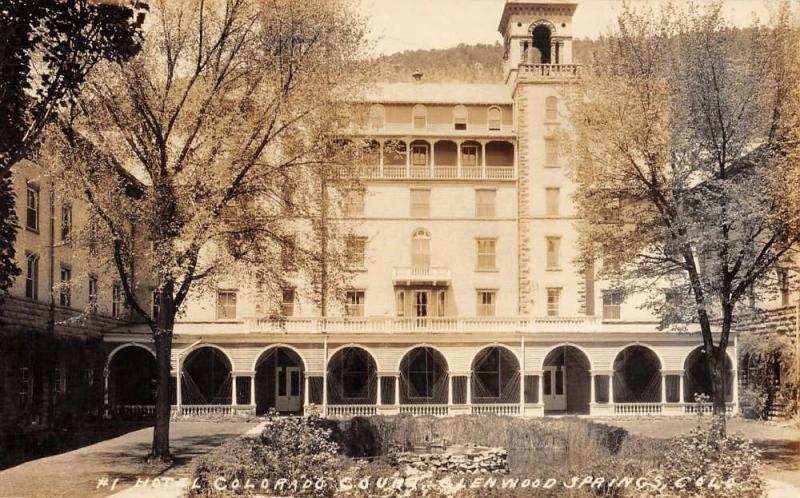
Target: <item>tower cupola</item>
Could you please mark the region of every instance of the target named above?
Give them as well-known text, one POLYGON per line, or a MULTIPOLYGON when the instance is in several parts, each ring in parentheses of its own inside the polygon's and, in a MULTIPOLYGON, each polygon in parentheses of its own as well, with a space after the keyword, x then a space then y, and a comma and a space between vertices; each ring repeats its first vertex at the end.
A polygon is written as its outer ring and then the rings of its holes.
POLYGON ((504 63, 507 80, 510 73, 518 70, 520 65, 565 65, 572 64, 572 24, 573 16, 578 4, 573 0, 506 0, 500 24, 498 28, 504 39, 504 63))

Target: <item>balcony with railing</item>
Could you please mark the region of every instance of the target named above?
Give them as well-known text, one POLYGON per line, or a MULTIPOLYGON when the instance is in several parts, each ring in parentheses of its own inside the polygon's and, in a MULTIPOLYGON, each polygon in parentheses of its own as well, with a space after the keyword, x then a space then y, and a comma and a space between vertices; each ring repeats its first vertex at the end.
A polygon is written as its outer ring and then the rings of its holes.
POLYGON ((523 63, 518 66, 518 80, 528 81, 533 80, 567 80, 579 78, 583 67, 576 64, 550 64, 528 63, 523 63))
POLYGON ((449 285, 451 278, 451 273, 448 267, 433 267, 427 266, 413 267, 395 267, 393 270, 393 279, 394 285, 409 285, 416 284, 439 285, 449 285))
POLYGON ((368 153, 358 155, 360 165, 343 168, 345 175, 352 175, 365 179, 377 179, 400 180, 407 179, 512 181, 516 179, 516 154, 515 145, 509 140, 449 139, 386 139, 371 142, 368 153))

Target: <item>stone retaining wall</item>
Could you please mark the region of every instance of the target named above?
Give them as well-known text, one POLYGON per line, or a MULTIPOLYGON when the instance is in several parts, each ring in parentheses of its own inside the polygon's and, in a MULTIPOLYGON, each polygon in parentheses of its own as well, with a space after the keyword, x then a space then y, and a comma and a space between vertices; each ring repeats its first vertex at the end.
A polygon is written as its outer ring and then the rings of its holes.
POLYGON ((507 452, 504 448, 483 448, 454 446, 442 453, 402 453, 396 456, 397 463, 402 466, 408 466, 421 471, 439 471, 474 474, 485 473, 508 473, 507 452))

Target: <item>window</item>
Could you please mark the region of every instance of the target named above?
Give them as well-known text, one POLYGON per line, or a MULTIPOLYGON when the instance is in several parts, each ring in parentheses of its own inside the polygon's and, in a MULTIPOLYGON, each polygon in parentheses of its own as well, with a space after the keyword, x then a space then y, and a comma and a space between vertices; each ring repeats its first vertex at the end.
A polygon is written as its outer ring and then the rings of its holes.
POLYGON ((415 105, 412 110, 412 117, 414 129, 426 129, 427 119, 427 112, 425 107, 421 105, 415 105))
POLYGON ((345 195, 345 212, 347 216, 363 216, 365 204, 365 192, 361 189, 349 189, 345 195))
POLYGON ((20 408, 26 408, 30 402, 33 389, 33 381, 30 370, 27 367, 23 367, 18 370, 19 380, 18 403, 20 408))
POLYGON ((559 316, 560 308, 560 300, 561 288, 549 288, 546 290, 547 294, 547 316, 555 317, 559 316))
POLYGON ((477 239, 477 270, 496 270, 496 239, 477 239))
POLYGON ((123 291, 121 285, 116 282, 112 287, 112 317, 119 319, 123 318, 124 311, 123 300, 123 291))
POLYGON ((546 216, 558 216, 560 209, 560 188, 545 188, 545 199, 546 207, 545 212, 546 216))
POLYGON ((560 237, 546 237, 546 270, 556 270, 560 269, 560 237))
POLYGON ((151 294, 151 319, 156 322, 159 320, 160 310, 160 291, 154 290, 151 294))
POLYGON ((411 189, 410 192, 411 203, 410 208, 410 217, 430 217, 430 195, 431 193, 429 189, 411 189))
POLYGON ((467 130, 467 115, 468 115, 466 107, 462 105, 459 105, 454 108, 454 129, 460 131, 467 130))
POLYGON ((495 316, 496 306, 496 291, 492 290, 479 290, 477 293, 477 316, 495 316))
POLYGON ((217 291, 217 320, 232 320, 236 319, 236 307, 237 295, 235 291, 217 291))
POLYGON ((497 107, 491 107, 488 111, 488 129, 491 131, 497 131, 501 130, 501 126, 502 116, 501 110, 497 107))
POLYGON ((296 269, 296 245, 294 236, 288 236, 283 242, 281 249, 281 261, 283 270, 288 271, 296 269))
POLYGON ((431 238, 429 233, 424 230, 417 230, 412 237, 412 259, 411 263, 413 268, 426 268, 430 267, 431 256, 430 241, 431 238))
POLYGON ((60 272, 60 283, 59 302, 61 306, 69 307, 71 304, 71 269, 68 267, 62 266, 60 272))
POLYGON ((350 268, 357 269, 363 269, 366 267, 365 262, 365 252, 367 239, 364 237, 348 237, 347 242, 346 253, 350 268))
POLYGON ((63 368, 54 368, 54 394, 57 399, 61 397, 66 391, 66 370, 63 368))
POLYGON ((69 242, 71 238, 72 226, 72 205, 66 204, 62 204, 61 211, 61 242, 69 242))
POLYGON ((546 98, 545 103, 545 122, 554 122, 558 120, 558 100, 555 96, 551 96, 546 98))
POLYGON ((777 271, 778 283, 780 295, 781 302, 781 306, 785 306, 789 305, 789 287, 788 270, 784 268, 779 268, 777 271))
POLYGON ((28 182, 27 187, 26 220, 26 228, 33 231, 39 231, 39 191, 38 187, 28 182))
POLYGON ((365 379, 369 379, 371 375, 371 370, 369 361, 369 357, 365 354, 358 354, 345 350, 342 362, 340 378, 342 389, 342 398, 350 400, 368 400, 370 393, 369 385, 365 383, 365 379))
POLYGON ((478 146, 473 144, 467 144, 461 146, 462 166, 478 166, 478 146))
POLYGON ((369 118, 370 122, 370 126, 377 129, 383 128, 385 125, 385 108, 380 104, 373 104, 370 110, 370 114, 369 118))
POLYGON ((362 290, 352 290, 347 292, 346 295, 345 312, 346 316, 357 317, 364 317, 364 310, 365 292, 362 290))
POLYGON ((481 189, 476 191, 476 217, 481 218, 491 218, 495 217, 495 212, 496 190, 481 189))
POLYGON ((602 296, 603 302, 603 319, 620 319, 621 314, 622 294, 620 291, 604 291, 602 296))
POLYGON ((621 218, 621 198, 616 196, 607 200, 604 205, 602 209, 601 214, 603 221, 607 223, 618 223, 621 218))
POLYGON ((556 139, 551 138, 547 138, 545 141, 545 167, 558 167, 558 161, 559 157, 558 148, 558 143, 556 139))
POLYGON ((282 292, 281 310, 282 316, 287 317, 294 316, 295 310, 295 305, 296 295, 294 289, 284 289, 282 292))
POLYGON ((405 310, 406 296, 405 291, 401 290, 396 292, 396 316, 401 317, 405 316, 405 310))
POLYGON ((38 269, 39 257, 35 254, 29 254, 26 258, 26 271, 25 292, 26 298, 34 300, 38 299, 38 269))
POLYGON ((446 291, 437 291, 436 296, 436 310, 437 316, 442 317, 447 316, 447 311, 446 306, 447 296, 446 291))
POLYGON ((98 291, 97 287, 98 283, 96 276, 90 276, 88 280, 88 311, 93 314, 97 312, 98 304, 98 291))
POLYGON ((428 166, 428 144, 412 144, 411 148, 412 160, 412 166, 428 166))

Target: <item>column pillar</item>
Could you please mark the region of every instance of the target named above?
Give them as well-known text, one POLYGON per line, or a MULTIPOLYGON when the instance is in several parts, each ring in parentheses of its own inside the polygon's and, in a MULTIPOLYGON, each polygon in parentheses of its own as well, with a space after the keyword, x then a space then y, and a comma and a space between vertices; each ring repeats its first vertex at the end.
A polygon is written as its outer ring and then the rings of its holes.
POLYGON ((463 142, 461 141, 456 141, 457 150, 456 155, 457 163, 456 161, 457 173, 456 178, 460 179, 462 176, 461 170, 462 168, 462 156, 461 149, 463 142))
POLYGON ((486 148, 487 142, 485 141, 481 141, 481 147, 482 151, 481 158, 481 178, 486 178, 486 148))
POLYGON ((538 384, 538 400, 539 404, 544 405, 544 391, 543 387, 544 383, 544 372, 543 372, 539 374, 538 379, 539 379, 538 384))
POLYGON ((232 390, 231 405, 234 406, 238 405, 237 398, 237 376, 233 375, 232 376, 232 382, 231 380, 232 390))
POLYGON ((399 374, 398 376, 394 376, 394 380, 395 386, 394 393, 395 397, 394 404, 399 407, 400 403, 400 389, 401 387, 399 374))
POLYGON ((180 414, 182 402, 182 362, 179 354, 177 359, 176 382, 176 405, 179 416, 180 414))
POLYGON ((432 141, 430 145, 430 155, 431 159, 429 169, 430 167, 431 177, 433 177, 433 168, 434 170, 436 164, 435 159, 435 145, 436 141, 432 141))
POLYGON ((736 410, 738 406, 738 388, 739 382, 738 373, 737 369, 732 369, 732 383, 733 381, 732 390, 732 402, 734 406, 734 410, 736 410))
POLYGON ((524 415, 525 401, 525 374, 524 369, 520 369, 520 389, 519 393, 520 415, 524 415))
POLYGON ((103 404, 104 408, 104 416, 109 418, 109 376, 110 372, 108 367, 106 367, 103 372, 104 380, 104 400, 103 404))
POLYGON ((324 368, 322 373, 323 375, 323 387, 322 410, 322 415, 327 417, 328 391, 327 375, 328 365, 328 343, 327 336, 325 336, 324 341, 324 355, 323 362, 324 368))
POLYGON ((609 384, 608 382, 609 390, 608 397, 610 405, 614 405, 614 390, 613 386, 614 382, 614 372, 612 371, 609 375, 609 384))
POLYGON ((379 177, 383 179, 384 173, 384 141, 382 140, 378 142, 379 162, 379 177))
POLYGON ((466 392, 466 404, 469 406, 473 405, 472 404, 472 390, 471 381, 472 373, 470 372, 467 377, 466 392))
POLYGON ((308 375, 304 375, 304 407, 308 408, 309 404, 310 379, 308 375))
POLYGON ((666 387, 666 377, 667 377, 662 371, 661 376, 661 402, 662 404, 667 402, 666 387))
POLYGON ((406 178, 410 178, 411 158, 411 140, 407 138, 406 145, 406 178))
POLYGON ((256 375, 254 372, 250 377, 250 405, 255 406, 257 405, 256 400, 256 390, 255 386, 256 380, 256 375))
POLYGON ((596 399, 595 378, 595 374, 594 372, 590 372, 590 405, 596 404, 597 400, 596 399))
POLYGON ((447 404, 450 406, 454 405, 453 404, 453 384, 454 376, 448 374, 448 399, 447 404))
POLYGON ((685 402, 684 399, 684 373, 682 373, 679 377, 679 403, 683 404, 685 402))
POLYGON ((378 377, 377 375, 377 391, 376 402, 378 406, 379 406, 383 405, 382 394, 382 383, 383 377, 379 375, 378 377))

